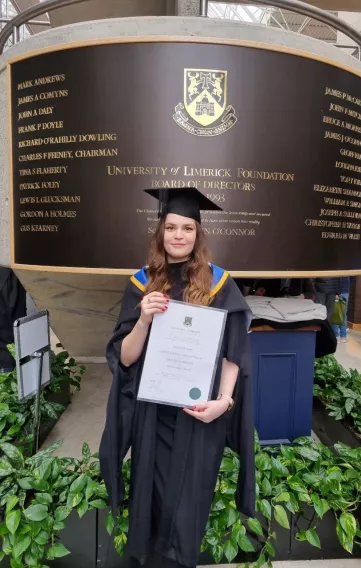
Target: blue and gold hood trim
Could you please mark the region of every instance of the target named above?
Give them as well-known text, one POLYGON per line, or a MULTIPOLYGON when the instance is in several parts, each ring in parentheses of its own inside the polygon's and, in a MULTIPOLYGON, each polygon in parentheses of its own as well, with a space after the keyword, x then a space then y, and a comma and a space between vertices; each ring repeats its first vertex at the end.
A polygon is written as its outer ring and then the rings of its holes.
MULTIPOLYGON (((215 296, 221 289, 227 280, 229 275, 229 273, 223 269, 215 265, 211 264, 210 265, 213 275, 212 287, 210 293, 211 297, 215 296)), ((142 269, 137 272, 130 278, 131 282, 144 294, 148 280, 147 274, 146 273, 147 267, 143 267, 142 269)))

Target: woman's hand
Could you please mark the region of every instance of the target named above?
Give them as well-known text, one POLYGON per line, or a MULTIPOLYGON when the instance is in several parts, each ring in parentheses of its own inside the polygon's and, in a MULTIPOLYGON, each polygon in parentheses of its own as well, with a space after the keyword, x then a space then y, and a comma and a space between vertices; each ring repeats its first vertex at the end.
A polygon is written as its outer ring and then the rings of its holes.
POLYGON ((228 410, 229 406, 229 402, 225 399, 221 399, 219 400, 214 400, 198 404, 192 407, 192 409, 184 409, 184 412, 205 423, 209 423, 220 417, 222 415, 228 410))
POLYGON ((169 298, 164 294, 157 292, 152 292, 144 296, 141 305, 141 310, 140 321, 145 325, 149 326, 153 319, 154 313, 160 313, 165 312, 168 308, 169 298))

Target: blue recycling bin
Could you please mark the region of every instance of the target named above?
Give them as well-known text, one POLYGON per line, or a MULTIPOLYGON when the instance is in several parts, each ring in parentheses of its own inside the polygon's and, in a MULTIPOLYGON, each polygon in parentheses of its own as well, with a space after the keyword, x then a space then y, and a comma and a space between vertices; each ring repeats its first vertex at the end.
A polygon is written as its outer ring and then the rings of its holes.
POLYGON ((311 435, 312 422, 313 389, 316 334, 319 328, 315 327, 310 327, 299 330, 274 330, 266 326, 253 329, 250 337, 252 354, 254 389, 255 423, 262 445, 290 444, 298 437, 311 435))

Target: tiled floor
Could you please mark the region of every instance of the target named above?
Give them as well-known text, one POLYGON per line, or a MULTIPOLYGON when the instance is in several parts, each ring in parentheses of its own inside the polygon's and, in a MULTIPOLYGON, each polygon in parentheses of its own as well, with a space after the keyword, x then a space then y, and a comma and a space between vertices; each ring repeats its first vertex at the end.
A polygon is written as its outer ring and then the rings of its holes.
POLYGON ((71 403, 51 432, 44 445, 45 448, 58 440, 63 440, 63 444, 57 453, 60 456, 65 457, 69 456, 74 457, 80 457, 81 455, 83 442, 87 442, 90 448, 93 453, 98 451, 100 438, 104 427, 106 406, 111 380, 111 376, 106 364, 89 364, 86 373, 82 380, 81 391, 74 394, 71 403))
POLYGON ((345 344, 338 344, 336 355, 337 360, 347 369, 354 368, 361 372, 361 332, 355 332, 350 330, 348 334, 348 342, 345 344))

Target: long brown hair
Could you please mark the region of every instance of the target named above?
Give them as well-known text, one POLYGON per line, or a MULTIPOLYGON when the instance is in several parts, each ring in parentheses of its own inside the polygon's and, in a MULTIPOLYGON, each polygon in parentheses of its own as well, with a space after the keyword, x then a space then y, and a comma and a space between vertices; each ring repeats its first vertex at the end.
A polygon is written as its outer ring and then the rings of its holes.
MULTIPOLYGON (((208 305, 210 301, 210 292, 212 281, 212 273, 209 264, 210 253, 205 243, 205 238, 200 224, 196 222, 196 238, 194 248, 185 269, 185 279, 187 283, 183 296, 183 300, 193 304, 208 305)), ((167 259, 164 247, 165 220, 163 217, 159 222, 155 232, 151 240, 148 257, 148 282, 145 293, 148 294, 154 291, 166 293, 171 289, 172 282, 169 278, 167 267, 167 259)))

